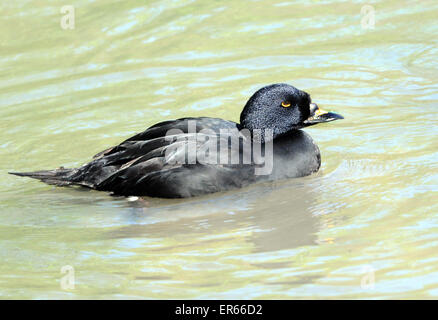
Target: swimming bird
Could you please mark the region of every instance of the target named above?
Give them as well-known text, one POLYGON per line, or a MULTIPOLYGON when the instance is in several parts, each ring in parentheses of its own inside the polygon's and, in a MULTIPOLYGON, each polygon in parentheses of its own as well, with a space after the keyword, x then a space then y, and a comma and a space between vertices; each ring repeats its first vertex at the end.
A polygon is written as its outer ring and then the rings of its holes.
POLYGON ((69 169, 61 167, 57 169, 31 172, 10 172, 11 174, 38 179, 46 183, 61 186, 81 186, 124 196, 145 196, 169 198, 182 198, 239 188, 261 181, 267 181, 306 176, 318 171, 321 164, 320 150, 309 135, 300 129, 320 123, 343 119, 341 115, 331 112, 324 111, 312 102, 309 94, 288 84, 280 83, 266 86, 255 92, 246 103, 240 116, 240 123, 210 117, 186 118, 161 122, 154 125, 122 142, 95 155, 91 161, 78 168, 69 169))

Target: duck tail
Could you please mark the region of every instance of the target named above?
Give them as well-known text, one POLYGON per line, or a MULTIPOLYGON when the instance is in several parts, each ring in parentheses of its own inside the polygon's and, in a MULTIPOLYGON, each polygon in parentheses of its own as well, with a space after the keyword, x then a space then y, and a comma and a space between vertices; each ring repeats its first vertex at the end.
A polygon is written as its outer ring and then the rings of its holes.
POLYGON ((75 169, 67 169, 62 167, 52 170, 44 170, 32 172, 7 172, 10 174, 18 176, 27 177, 40 180, 45 183, 54 185, 63 186, 73 184, 73 182, 70 178, 71 174, 77 170, 75 169))

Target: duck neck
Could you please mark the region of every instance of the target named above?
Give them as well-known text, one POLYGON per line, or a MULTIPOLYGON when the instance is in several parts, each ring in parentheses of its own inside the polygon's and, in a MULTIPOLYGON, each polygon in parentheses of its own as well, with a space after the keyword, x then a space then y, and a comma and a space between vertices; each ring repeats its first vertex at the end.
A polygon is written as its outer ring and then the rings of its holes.
POLYGON ((300 130, 294 128, 288 131, 284 132, 278 132, 274 129, 250 129, 246 128, 240 124, 236 124, 239 131, 243 134, 247 136, 249 135, 250 136, 252 141, 260 143, 266 143, 288 135, 294 134, 300 130))

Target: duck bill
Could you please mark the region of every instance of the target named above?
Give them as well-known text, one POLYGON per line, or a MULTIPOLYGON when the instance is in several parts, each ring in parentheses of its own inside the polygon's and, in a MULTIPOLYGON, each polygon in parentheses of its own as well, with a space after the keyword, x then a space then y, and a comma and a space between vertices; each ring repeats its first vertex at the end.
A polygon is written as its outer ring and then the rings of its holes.
POLYGON ((304 126, 309 126, 321 123, 329 122, 337 120, 344 119, 344 117, 339 114, 332 112, 330 112, 320 109, 316 104, 312 103, 310 107, 311 111, 311 114, 309 118, 304 121, 304 126))

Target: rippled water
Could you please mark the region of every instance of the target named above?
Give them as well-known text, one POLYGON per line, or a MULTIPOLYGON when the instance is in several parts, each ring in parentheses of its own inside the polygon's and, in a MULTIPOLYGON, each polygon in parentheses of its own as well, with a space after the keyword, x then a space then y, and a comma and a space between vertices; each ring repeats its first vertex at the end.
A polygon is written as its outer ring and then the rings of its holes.
POLYGON ((0 298, 402 298, 438 298, 438 142, 438 48, 437 1, 230 1, 154 1, 142 7, 138 1, 75 1, 75 29, 61 28, 63 1, 20 1, 2 2, 0 65, 0 177, 0 298), (189 116, 216 116, 236 121, 247 98, 260 86, 284 81, 308 92, 319 105, 343 114, 345 120, 306 129, 320 146, 323 164, 320 173, 309 177, 253 186, 241 190, 185 200, 144 199, 132 202, 95 191, 55 187, 9 175, 5 172, 80 166, 96 153, 161 120, 189 116), (62 266, 74 267, 75 289, 62 288, 62 266), (368 14, 375 12, 374 29, 368 14))

